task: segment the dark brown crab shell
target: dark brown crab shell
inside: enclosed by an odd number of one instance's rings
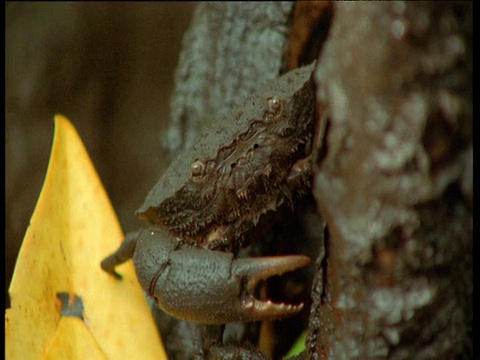
[[[222,196],[229,198],[217,200],[222,203],[217,212],[209,212],[200,208],[196,209],[194,204],[208,204],[209,208],[215,206],[215,184],[207,181],[201,185],[203,191],[199,192],[195,187],[196,177],[201,178],[202,172],[208,172],[211,166],[217,166],[211,161],[219,156],[219,150],[225,152],[222,157],[228,157],[228,151],[235,151],[231,140],[245,141],[252,136],[258,136],[255,141],[273,141],[267,136],[260,138],[253,130],[249,133],[248,129],[254,127],[256,119],[269,121],[269,117],[275,117],[292,97],[309,79],[314,67],[313,65],[292,71],[266,86],[245,101],[245,103],[234,111],[236,121],[221,122],[199,137],[193,148],[175,159],[148,195],[144,203],[136,212],[140,219],[152,224],[158,225],[177,236],[190,237],[201,231],[205,236],[213,230],[212,223],[238,223],[240,218],[245,222],[256,222],[259,216],[266,211],[274,209],[290,196],[289,188],[274,183],[272,193],[267,189],[262,199],[250,207],[241,204],[242,196],[249,196],[247,191],[249,178],[245,178],[242,171],[232,172],[226,189],[222,189]],[[257,169],[267,175],[273,170],[270,163]],[[176,227],[169,224],[166,216],[178,217],[175,221],[180,224]],[[248,154],[246,154],[241,165],[248,167]],[[287,124],[283,131],[291,131],[292,124]],[[283,192],[285,196],[277,196],[276,191]],[[189,196],[182,196],[182,192],[189,192]],[[241,214],[241,210],[248,214],[248,218]],[[243,228],[237,224],[239,233]],[[292,151],[296,150],[296,145],[292,145]],[[162,207],[168,210],[162,213]],[[266,187],[270,183],[265,181]],[[194,221],[189,220],[195,217]],[[240,202],[236,203],[237,198]]]
[[[157,305],[174,316],[184,319],[203,323],[218,324],[233,321],[249,321],[270,320],[292,315],[301,310],[302,305],[279,304],[255,299],[251,291],[260,280],[305,266],[311,261],[307,256],[299,255],[239,259],[235,256],[237,239],[257,221],[260,215],[268,211],[274,211],[281,202],[290,200],[292,193],[299,190],[289,177],[305,180],[297,165],[305,155],[305,145],[312,137],[314,118],[312,66],[291,72],[279,78],[250,98],[233,114],[236,121],[219,125],[202,136],[191,150],[184,153],[174,161],[151,191],[137,214],[152,225],[147,229],[128,234],[118,250],[102,261],[101,266],[107,272],[119,278],[115,267],[133,257],[138,279],[147,293],[156,299]],[[209,242],[215,243],[219,238],[228,245],[219,250]],[[217,181],[208,181],[209,175]],[[263,189],[256,187],[258,182]],[[172,223],[180,224],[175,228]]]

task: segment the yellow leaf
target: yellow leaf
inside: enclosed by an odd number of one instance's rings
[[[74,317],[62,317],[59,323],[55,334],[52,340],[46,350],[42,360],[69,359],[76,359],[105,360],[107,359],[101,350],[85,324],[81,319]]]
[[[122,232],[112,207],[78,134],[68,120],[61,116],[56,116],[54,138],[49,166],[43,187],[18,257],[9,292],[12,306],[6,313],[6,359],[41,359],[53,339],[59,335],[58,331],[62,323],[61,310],[62,304],[56,294],[65,292],[72,297],[80,297],[83,304],[83,322],[103,354],[109,359],[167,359],[142,291],[137,281],[132,262],[127,262],[118,268],[124,277],[120,282],[100,269],[100,261],[117,248],[123,237]],[[90,358],[93,350],[88,350],[81,358]],[[71,336],[71,342],[84,341],[77,336]]]

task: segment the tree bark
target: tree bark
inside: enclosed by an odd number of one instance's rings
[[[316,170],[314,193],[328,227],[327,258],[323,263],[324,279],[314,290],[315,318],[311,320],[309,342],[311,358],[357,359],[383,358],[402,359],[448,359],[472,356],[472,179],[472,3],[447,2],[435,3],[341,3],[335,3],[333,23],[316,71],[318,106],[328,109],[329,118]]]
[[[313,287],[306,358],[362,359],[381,358],[472,358],[472,157],[472,5],[465,2],[420,3],[416,2],[356,3],[334,3],[334,16],[328,37],[319,58],[316,71],[318,124],[313,192],[321,215],[326,221],[325,244],[317,240],[316,245],[323,248],[317,261],[317,274]],[[175,154],[187,147],[206,124],[218,121],[237,103],[268,80],[280,75],[288,46],[292,3],[254,4],[199,4],[191,29],[186,36],[177,74],[170,122],[165,133],[165,143]],[[323,224],[319,215],[315,222]]]

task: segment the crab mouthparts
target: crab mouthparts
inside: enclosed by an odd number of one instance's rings
[[[278,276],[305,266],[311,262],[310,258],[302,255],[287,255],[289,256],[268,257],[241,259],[237,259],[237,265],[236,274],[245,276],[247,280],[244,290],[244,294],[242,300],[242,309],[248,316],[262,321],[275,319],[289,316],[298,313],[303,307],[303,303],[296,305],[281,303],[275,303],[270,300],[260,300],[255,298],[252,294],[256,286],[261,280],[265,280],[273,276]]]

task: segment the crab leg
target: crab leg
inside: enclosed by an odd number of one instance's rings
[[[119,249],[110,255],[101,262],[101,266],[103,270],[119,279],[123,277],[115,271],[115,267],[127,261],[132,258],[134,253],[137,241],[140,236],[141,232],[145,231],[143,228],[138,230],[127,234]]]

